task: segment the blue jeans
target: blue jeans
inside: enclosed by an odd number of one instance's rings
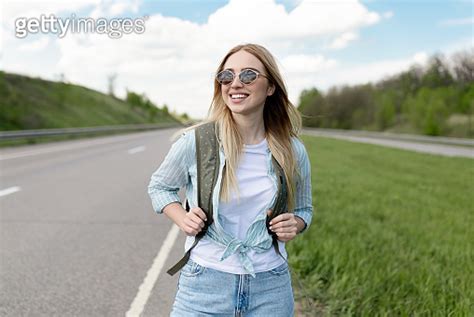
[[[187,263],[181,270],[178,282],[178,288],[171,314],[172,317],[214,316],[257,316],[288,317],[294,315],[294,300],[288,263],[285,263],[274,269],[264,272],[257,273],[255,278],[248,274],[235,274],[223,272],[202,266],[189,259]]]

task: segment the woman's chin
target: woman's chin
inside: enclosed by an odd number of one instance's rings
[[[227,106],[232,112],[237,111],[237,112],[240,111],[245,108],[245,103],[236,103],[231,100],[228,100],[226,104],[227,104]]]
[[[228,106],[228,107],[232,113],[237,114],[244,114],[245,112],[245,111],[244,107],[237,107],[234,105],[230,105],[232,106]]]

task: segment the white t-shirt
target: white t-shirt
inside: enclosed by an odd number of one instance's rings
[[[268,174],[267,156],[268,145],[266,139],[258,144],[252,145],[245,145],[236,174],[238,180],[240,195],[238,200],[234,191],[231,195],[231,200],[227,202],[219,201],[219,208],[220,222],[224,230],[240,240],[244,240],[248,229],[260,211],[268,205],[276,193],[274,184]],[[190,258],[195,262],[203,266],[235,274],[246,274],[237,254],[233,254],[222,261],[219,261],[224,252],[225,248],[203,237],[191,252]],[[256,273],[273,269],[284,263],[283,259],[278,255],[272,246],[267,252],[259,253],[249,249],[248,255],[252,262]],[[285,258],[287,258],[284,242],[278,241],[280,251]]]

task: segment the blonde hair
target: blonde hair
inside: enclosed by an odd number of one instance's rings
[[[266,98],[263,113],[265,132],[269,148],[273,156],[283,169],[287,185],[287,201],[288,211],[293,211],[295,204],[296,180],[299,175],[297,168],[297,160],[292,145],[291,137],[298,137],[301,127],[301,115],[295,107],[289,100],[286,88],[276,62],[271,53],[265,47],[255,44],[243,44],[234,47],[225,56],[218,67],[216,73],[220,72],[231,55],[241,50],[248,52],[260,60],[264,66],[266,74],[270,83],[276,87],[274,93]],[[215,79],[214,84],[214,93],[207,117],[204,121],[187,129],[192,129],[207,122],[216,122],[219,129],[219,137],[223,146],[226,160],[220,196],[223,201],[229,201],[232,188],[239,193],[236,172],[243,147],[243,141],[234,121],[230,110],[225,103],[222,97],[221,85]]]

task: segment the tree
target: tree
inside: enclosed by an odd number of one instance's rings
[[[428,65],[429,65],[427,70],[423,76],[422,83],[423,81],[423,86],[433,88],[450,85],[455,81],[451,74],[449,68],[445,62],[443,55],[435,55],[429,59]]]
[[[473,49],[467,50],[457,53],[453,56],[453,60],[455,64],[454,67],[454,71],[456,78],[457,82],[461,83],[463,85],[469,84],[474,82],[474,47]]]
[[[109,95],[115,97],[114,91],[115,89],[115,83],[117,76],[116,72],[111,74],[109,74],[107,78],[108,80],[108,91]]]
[[[446,101],[446,92],[442,89],[431,89],[427,87],[423,87],[416,95],[408,98],[403,105],[405,112],[409,114],[409,117],[414,126],[422,131],[422,133],[429,135],[440,135],[444,133],[446,128],[446,119],[449,111]]]
[[[324,112],[324,99],[321,93],[315,88],[312,88],[308,90],[303,90],[300,95],[298,109],[302,115],[303,125],[306,126],[318,127],[322,125],[321,122],[321,117]]]
[[[143,103],[143,96],[133,92],[127,90],[126,101],[128,103],[133,107],[140,107]]]
[[[395,101],[395,93],[392,89],[387,91],[382,91],[376,95],[376,100],[377,108],[375,116],[376,123],[377,129],[384,130],[393,125],[395,117],[396,112]]]
[[[468,137],[472,137],[474,134],[472,122],[472,118],[474,111],[474,83],[471,83],[465,94],[463,96],[461,100],[461,112],[467,114],[468,116]]]

